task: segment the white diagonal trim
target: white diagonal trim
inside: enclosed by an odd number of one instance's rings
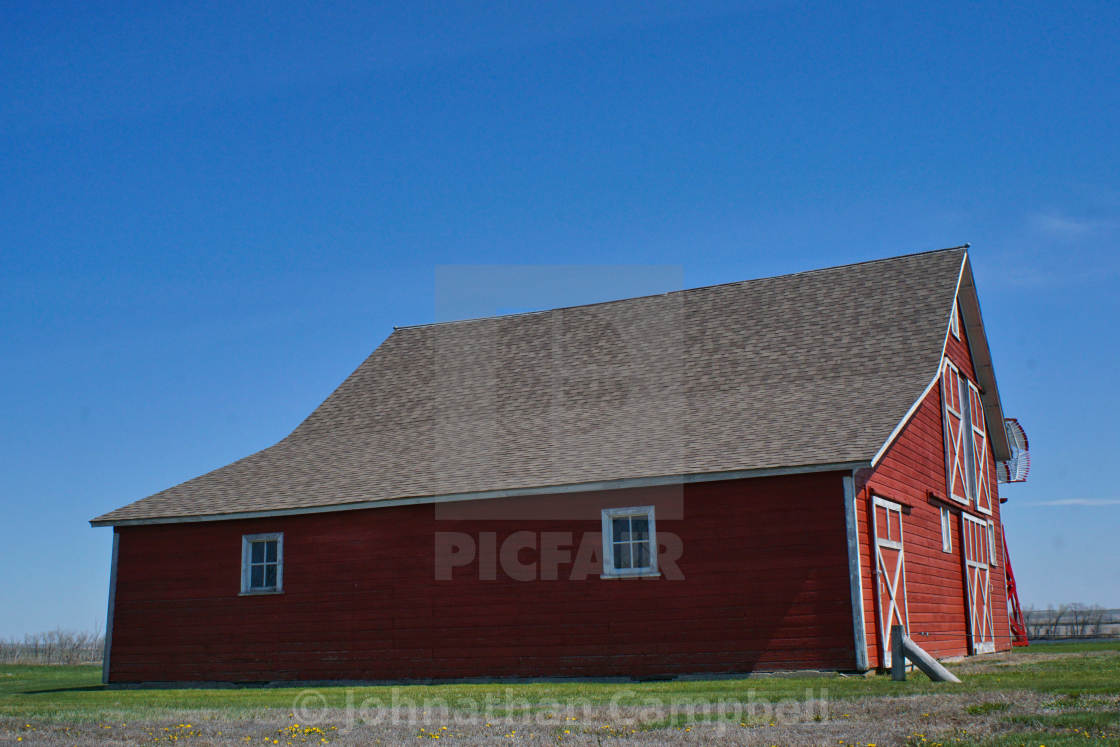
[[[945,359],[948,341],[951,334],[950,324],[946,324],[940,355],[934,376],[895,427],[871,460],[871,467],[875,466],[900,434],[902,430],[931,390],[941,377],[942,373],[942,365]],[[968,256],[967,251],[962,258],[950,313],[950,319],[955,318],[959,293],[966,268],[968,264]]]

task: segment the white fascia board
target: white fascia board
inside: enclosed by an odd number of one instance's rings
[[[964,338],[968,346],[974,371],[978,381],[985,419],[994,454],[997,461],[1010,458],[1010,446],[1003,426],[1004,416],[987,338],[981,315],[978,296],[972,279],[969,256],[966,252],[961,265],[952,307],[954,311],[959,308],[964,320]],[[899,435],[921,403],[939,381],[942,373],[951,329],[947,325],[937,369],[932,379],[893,430],[870,462],[873,468],[880,460]]]
[[[957,284],[950,311],[949,322],[946,326],[941,351],[933,377],[897,424],[871,460],[871,467],[875,466],[894,442],[910,419],[935,385],[940,381],[948,343],[951,334],[952,316],[957,308],[957,301],[967,265],[967,250],[959,268]]]
[[[1004,427],[1004,414],[985,328],[982,318],[980,304],[971,270],[965,277],[958,291],[959,303],[964,321],[966,337],[976,376],[980,388],[985,420],[992,443],[992,448],[997,461],[1009,459],[1012,453]],[[969,258],[966,252],[965,265],[970,268]]]

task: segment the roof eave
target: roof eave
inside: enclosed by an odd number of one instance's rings
[[[110,513],[89,520],[92,527],[189,523],[266,518],[401,506],[481,500],[660,486],[739,479],[746,479],[832,471],[850,471],[869,467],[871,462],[864,460],[767,468],[615,479],[591,482],[428,496],[409,497],[307,507],[298,507],[237,513],[112,519]]]
[[[983,322],[969,255],[966,249],[963,256],[952,305],[947,311],[945,332],[938,364],[928,383],[889,435],[871,461],[872,466],[876,465],[889,449],[922,402],[939,381],[947,350],[952,315],[958,305],[965,320],[965,339],[969,349],[977,379],[994,455],[997,460],[1010,459],[1010,445],[1003,425],[1004,417],[989,346]],[[997,423],[998,427],[991,427],[991,423]]]
[[[991,353],[983,322],[979,299],[972,271],[969,255],[966,253],[957,299],[964,321],[964,326],[975,373],[980,390],[984,413],[996,461],[1008,460],[1011,456],[1011,449],[1004,426],[1004,413],[1000,396]]]

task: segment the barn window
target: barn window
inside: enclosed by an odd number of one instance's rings
[[[944,552],[952,552],[951,511],[946,507],[940,507],[941,519],[941,526],[942,548]]]
[[[613,577],[657,575],[657,549],[654,510],[653,506],[602,509],[603,562],[603,577]]]
[[[274,593],[282,591],[283,555],[283,533],[278,533],[244,535],[242,543],[242,569],[241,594],[261,593]]]
[[[955,302],[952,309],[952,314],[950,324],[950,329],[952,334],[955,339],[960,339],[959,316],[959,310]]]
[[[995,530],[994,521],[990,520],[988,522],[988,536],[989,558],[990,565],[994,567],[998,565],[998,554],[996,548]]]

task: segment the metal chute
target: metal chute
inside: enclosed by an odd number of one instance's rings
[[[1016,418],[1009,418],[1004,420],[1004,427],[1011,449],[1011,458],[997,463],[997,479],[1001,483],[1025,482],[1030,470],[1030,463],[1029,444],[1025,431]]]

